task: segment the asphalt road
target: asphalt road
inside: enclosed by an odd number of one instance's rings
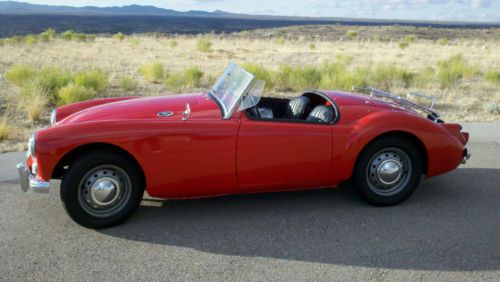
[[[60,202],[57,188],[46,194],[21,193],[17,183],[14,166],[22,157],[22,153],[0,154],[0,281],[37,280],[205,280],[211,281],[234,280],[276,280],[280,281],[327,280],[442,280],[453,281],[500,280],[500,123],[492,124],[469,124],[465,127],[472,132],[472,158],[469,163],[448,174],[424,181],[413,197],[401,205],[387,208],[377,208],[369,206],[360,201],[348,186],[341,189],[222,197],[202,200],[174,201],[144,200],[136,214],[124,225],[100,231],[85,229],[72,222],[65,213]]]

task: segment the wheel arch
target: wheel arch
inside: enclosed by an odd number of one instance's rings
[[[145,174],[141,166],[135,157],[130,153],[126,150],[116,145],[108,143],[90,143],[81,145],[71,150],[64,155],[58,162],[54,168],[52,174],[52,179],[61,179],[68,167],[84,154],[88,154],[88,152],[93,151],[101,151],[112,152],[123,156],[133,163],[135,167],[141,176],[144,187],[146,187],[146,179]]]
[[[422,171],[426,176],[428,172],[428,152],[426,147],[423,141],[419,137],[414,134],[407,131],[399,130],[393,130],[395,131],[390,131],[382,133],[374,137],[367,142],[359,152],[356,158],[356,163],[358,162],[360,157],[365,150],[373,143],[381,139],[391,137],[398,137],[406,140],[414,144],[420,154],[421,153],[423,166]],[[353,175],[356,165],[354,165],[351,175]]]

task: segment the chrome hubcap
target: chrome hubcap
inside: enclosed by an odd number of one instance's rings
[[[377,176],[381,183],[382,183],[386,185],[390,185],[395,183],[401,178],[402,170],[402,166],[400,162],[396,160],[392,159],[389,159],[384,161],[378,166],[377,171]]]
[[[402,150],[398,148],[386,148],[377,153],[370,159],[366,174],[367,182],[372,191],[378,194],[387,196],[395,194],[402,190],[407,184],[411,175],[411,162],[409,156]]]
[[[78,200],[83,210],[89,214],[96,217],[108,217],[119,213],[127,203],[131,195],[131,184],[130,179],[125,171],[118,167],[113,165],[103,165],[95,168],[88,172],[83,178],[78,190]]]

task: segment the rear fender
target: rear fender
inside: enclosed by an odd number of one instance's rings
[[[383,136],[396,135],[404,135],[420,142],[425,152],[424,160],[427,159],[427,170],[426,175],[429,177],[449,171],[457,167],[460,163],[463,157],[463,147],[450,132],[440,125],[417,115],[402,112],[388,111],[376,112],[366,116],[349,125],[339,125],[338,131],[334,129],[335,150],[334,157],[334,172],[340,172],[339,181],[344,181],[350,178],[357,160],[365,147],[376,139]]]

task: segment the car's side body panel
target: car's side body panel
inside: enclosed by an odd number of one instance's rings
[[[265,190],[283,187],[289,187],[332,186],[332,125],[289,122],[277,122],[258,120],[252,120],[242,115],[238,138],[237,155],[237,169],[239,182],[241,190]]]
[[[148,193],[152,196],[166,198],[192,198],[225,194],[273,191],[319,187],[332,187],[351,177],[357,158],[369,142],[384,134],[400,132],[414,136],[424,147],[427,160],[427,177],[433,176],[455,169],[464,157],[464,144],[450,130],[451,126],[434,123],[411,112],[364,96],[335,92],[327,92],[340,109],[340,120],[335,124],[324,125],[290,122],[258,121],[248,119],[244,114],[236,112],[229,120],[223,120],[219,109],[215,103],[202,94],[129,99],[87,107],[64,118],[56,126],[37,132],[37,156],[39,177],[44,180],[50,180],[57,165],[66,155],[81,146],[89,144],[110,144],[126,151],[139,163],[145,176]],[[157,116],[158,111],[173,111],[170,117]],[[187,120],[183,120],[186,104],[191,105]]]

